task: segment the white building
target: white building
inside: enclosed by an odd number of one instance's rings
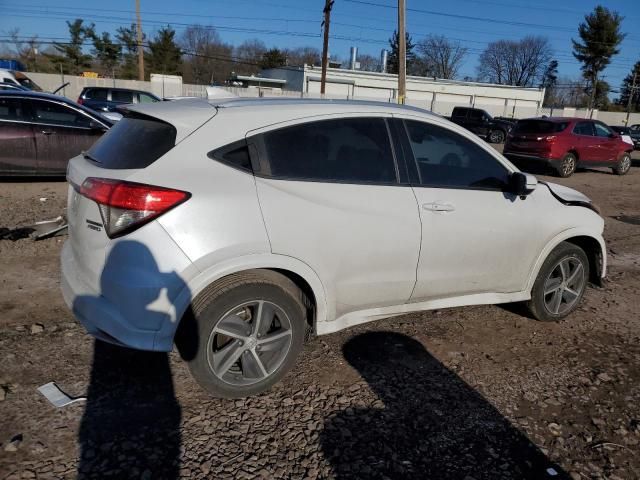
[[[544,98],[544,89],[518,87],[484,83],[449,80],[412,76],[408,76],[406,86],[406,103],[428,109],[443,115],[449,115],[454,106],[472,106],[485,109],[494,116],[503,116],[521,118],[538,115]],[[346,98],[389,101],[397,101],[397,75],[393,74],[331,68],[327,70],[326,98]],[[263,70],[260,77],[286,80],[282,86],[283,90],[298,92],[307,96],[319,96],[321,69],[315,65],[302,67],[287,67]]]

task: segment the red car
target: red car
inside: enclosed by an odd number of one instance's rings
[[[616,175],[625,175],[629,170],[632,163],[631,158],[632,146],[622,140],[620,136],[600,121],[581,118],[555,118],[551,117],[519,120],[509,134],[502,153],[515,164],[523,166],[534,164],[548,165],[555,169],[560,177],[568,177],[574,173],[577,167],[610,167]]]

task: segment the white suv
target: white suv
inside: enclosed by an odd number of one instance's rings
[[[368,321],[421,310],[469,305],[527,301],[533,315],[540,320],[557,320],[576,310],[589,281],[596,283],[605,275],[606,261],[602,218],[587,197],[569,188],[543,183],[518,171],[511,163],[468,131],[424,110],[385,103],[307,100],[227,99],[210,103],[202,99],[129,106],[129,113],[86,153],[71,160],[68,171],[70,238],[62,251],[63,293],[69,306],[91,334],[100,339],[137,349],[171,351],[174,341],[198,382],[215,395],[230,397],[250,395],[268,389],[292,367],[308,332],[326,334]]]

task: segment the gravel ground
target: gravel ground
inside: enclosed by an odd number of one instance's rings
[[[59,239],[0,241],[0,478],[196,478],[375,478],[490,479],[511,478],[640,479],[640,300],[640,155],[636,152],[636,167],[625,177],[616,177],[606,170],[581,172],[566,180],[551,179],[586,192],[602,207],[611,262],[607,287],[590,290],[580,310],[558,325],[529,320],[518,306],[486,306],[435,311],[398,317],[311,340],[293,372],[267,394],[238,401],[210,398],[196,385],[176,353],[156,354],[132,351],[94,342],[70,316],[59,294]],[[0,227],[13,227],[60,215],[65,207],[66,184],[52,181],[0,182]],[[56,410],[35,390],[39,385],[55,380],[69,395],[88,395],[87,401]]]

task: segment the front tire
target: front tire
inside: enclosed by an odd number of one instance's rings
[[[561,178],[565,178],[569,177],[576,171],[577,165],[577,159],[575,155],[571,153],[567,153],[562,159],[561,163],[557,170],[558,174]]]
[[[292,281],[279,273],[268,270],[255,270],[229,275],[206,290],[193,301],[192,308],[197,334],[197,346],[194,356],[188,363],[192,375],[201,386],[214,396],[228,398],[239,398],[264,392],[280,380],[294,365],[303,345],[307,328],[305,302],[302,292]]]
[[[543,264],[535,281],[527,307],[535,318],[541,321],[558,321],[564,318],[576,310],[585,293],[589,276],[589,264],[587,256],[581,248],[568,242],[563,242],[552,251]]]
[[[613,173],[617,175],[624,175],[629,172],[632,163],[630,153],[624,153],[621,157],[617,165],[612,168]]]

